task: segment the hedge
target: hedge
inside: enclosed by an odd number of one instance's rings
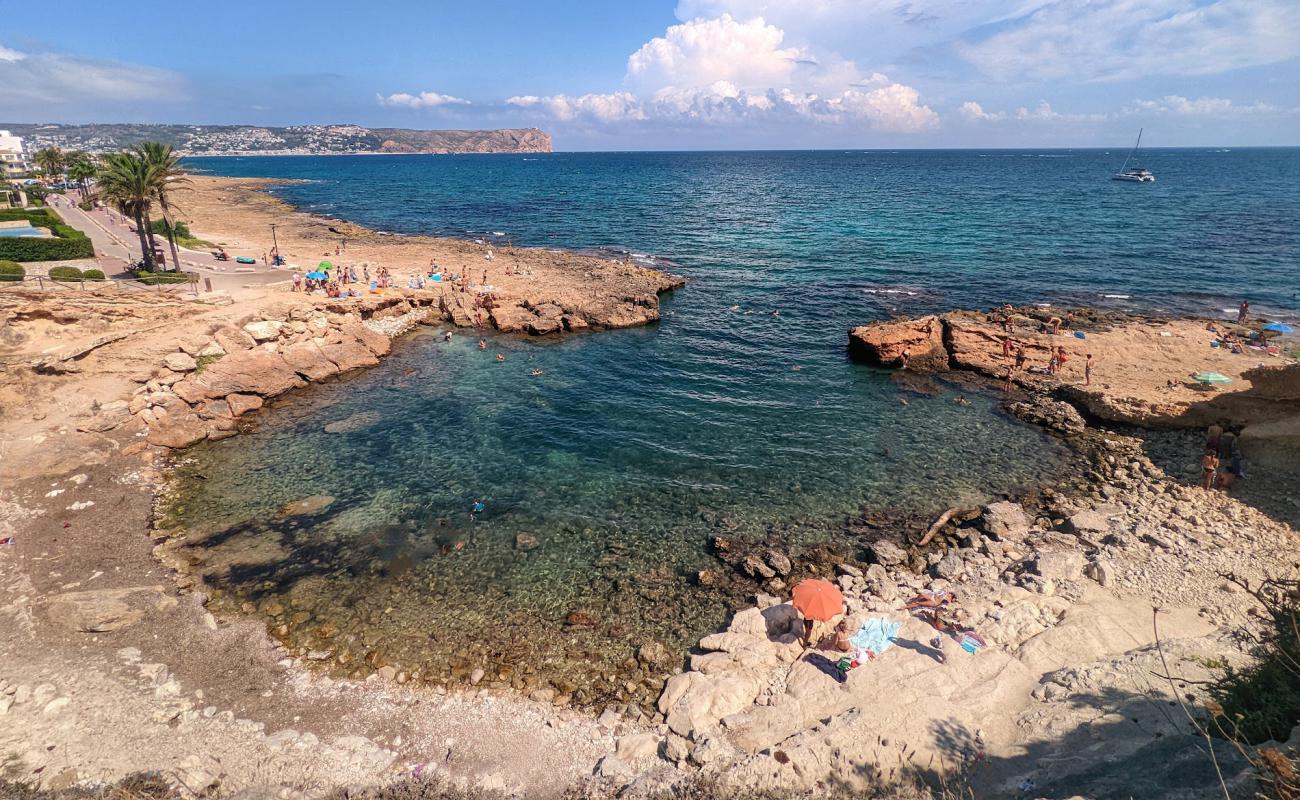
[[[90,269],[82,271],[82,279],[89,280],[101,281],[106,279],[104,272],[98,269]]]
[[[65,224],[62,219],[49,209],[26,210],[22,209],[0,209],[0,221],[27,220],[32,226],[48,228],[56,238],[12,237],[0,237],[0,258],[20,262],[55,261],[94,258],[93,244],[82,232]]]
[[[68,266],[51,267],[47,273],[51,279],[70,281],[79,281],[83,280],[83,273],[79,268]]]
[[[25,269],[19,264],[12,261],[0,260],[0,281],[21,281],[25,275]]]
[[[191,282],[189,273],[181,272],[166,272],[152,273],[147,270],[141,269],[134,273],[136,278],[147,285],[188,283]]]
[[[87,238],[57,238],[49,239],[22,237],[0,237],[0,258],[20,262],[55,261],[86,259],[95,257],[92,242]]]

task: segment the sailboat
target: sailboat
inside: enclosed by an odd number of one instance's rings
[[[1114,180],[1133,182],[1153,182],[1157,179],[1149,170],[1137,164],[1134,158],[1140,148],[1142,129],[1140,129],[1136,144],[1126,159],[1120,171],[1113,176]],[[1132,162],[1133,166],[1128,165]]]

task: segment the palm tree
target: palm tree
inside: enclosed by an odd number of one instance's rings
[[[68,176],[70,180],[74,181],[78,184],[81,200],[86,199],[88,181],[96,177],[98,168],[92,157],[85,153],[76,153],[69,159]]]
[[[150,226],[150,213],[151,205],[163,181],[154,167],[132,150],[105,155],[102,159],[99,180],[100,192],[105,199],[113,204],[125,215],[135,220],[145,267],[151,272],[156,270]]]
[[[155,194],[162,211],[164,227],[173,257],[173,270],[180,271],[180,264],[168,194],[177,188],[188,185],[190,181],[185,171],[179,164],[180,159],[171,145],[157,142],[145,142],[136,146],[135,152],[156,174],[158,182]]]
[[[63,173],[67,163],[67,157],[59,147],[47,147],[36,151],[33,155],[33,161],[41,170],[51,177],[56,178]]]

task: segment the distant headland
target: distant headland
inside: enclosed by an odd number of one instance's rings
[[[351,124],[272,127],[242,125],[124,124],[87,124],[81,125],[2,123],[0,127],[24,138],[31,150],[54,146],[93,153],[114,151],[146,141],[161,141],[187,156],[272,155],[524,153],[552,152],[551,135],[539,129],[447,130],[422,130],[391,128],[371,128]]]

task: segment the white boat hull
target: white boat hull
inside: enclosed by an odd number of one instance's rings
[[[1114,180],[1130,182],[1155,182],[1155,177],[1152,175],[1133,175],[1120,173],[1113,176]]]

